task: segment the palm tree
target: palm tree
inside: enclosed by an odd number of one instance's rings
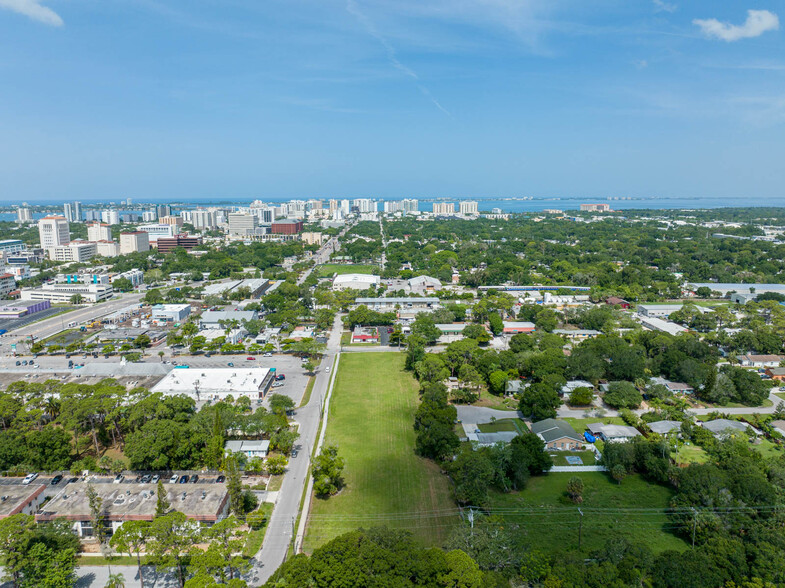
[[[126,588],[125,579],[122,573],[113,573],[115,574],[110,574],[104,588]]]
[[[46,414],[51,420],[55,420],[59,416],[60,412],[61,404],[59,399],[51,396],[46,400],[45,410],[44,408]]]

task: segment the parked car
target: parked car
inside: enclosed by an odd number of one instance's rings
[[[249,361],[254,361],[256,358],[252,356],[248,356],[246,359]]]
[[[199,476],[195,474],[191,477],[190,483],[197,483],[199,480]]]
[[[140,482],[145,484],[150,482],[152,478],[153,477],[149,474],[146,474],[141,476]]]
[[[285,380],[285,374],[281,373],[279,374],[277,374],[275,378],[278,382],[279,381]]]
[[[184,475],[180,477],[179,482],[181,484],[183,484],[188,483],[188,482],[190,478],[188,475]]]
[[[229,367],[234,367],[234,363],[232,362],[228,362],[227,365]]]
[[[263,354],[263,357],[272,357],[272,353],[268,352],[267,352]]]
[[[152,477],[150,480],[151,483],[156,484],[157,484],[160,479],[160,475],[156,474],[152,476]]]
[[[293,448],[290,454],[291,458],[296,458],[298,453],[298,450]]]
[[[63,478],[63,476],[58,474],[52,479],[51,484],[52,485],[54,486],[58,484]]]
[[[125,478],[124,477],[122,474],[117,474],[113,481],[114,484],[119,484],[123,482]]]
[[[16,363],[15,361],[16,366],[20,366],[21,364],[21,362],[17,360]]]
[[[179,477],[177,474],[173,474],[170,478],[169,482],[174,484],[178,482]]]
[[[38,473],[29,473],[24,479],[22,483],[23,485],[27,485],[29,484],[36,479],[39,475]]]
[[[216,483],[224,483],[225,481],[225,476],[223,475],[219,475],[216,479]]]

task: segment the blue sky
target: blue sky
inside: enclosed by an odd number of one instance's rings
[[[722,196],[753,204],[755,197],[785,197],[785,29],[785,0],[751,4],[710,0],[235,0],[0,0],[0,201],[88,198],[427,196]]]

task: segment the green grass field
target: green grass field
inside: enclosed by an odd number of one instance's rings
[[[326,443],[338,445],[339,455],[345,459],[345,486],[339,494],[328,499],[313,499],[303,550],[309,552],[338,535],[357,528],[384,525],[408,530],[427,545],[441,545],[452,527],[458,520],[447,479],[433,462],[417,457],[414,453],[415,434],[413,428],[414,414],[418,404],[418,385],[411,375],[403,371],[404,355],[396,353],[355,353],[341,356],[327,424]],[[441,510],[448,510],[450,514],[438,515]]]
[[[527,432],[529,429],[523,420],[515,418],[517,419],[501,419],[494,421],[496,422],[479,424],[478,425],[479,430],[484,433],[502,432],[505,431],[516,432],[520,433]]]
[[[587,425],[590,424],[600,422],[604,424],[613,424],[624,425],[626,424],[621,417],[608,417],[598,418],[600,417],[582,418],[566,417],[560,420],[566,420],[575,430],[578,434],[582,435],[585,430]]]
[[[379,269],[377,265],[347,264],[323,264],[314,269],[318,278],[331,277],[335,274],[348,274],[352,273],[363,274],[371,274],[378,273]]]
[[[695,445],[682,445],[678,450],[675,457],[677,463],[682,464],[687,464],[694,463],[699,464],[706,463],[709,459],[708,454],[704,451],[702,447]]]
[[[585,554],[602,546],[609,539],[621,537],[646,543],[655,553],[670,549],[682,550],[687,548],[687,544],[671,532],[671,525],[666,515],[655,510],[667,508],[672,492],[669,488],[649,483],[637,475],[626,477],[620,485],[613,481],[607,474],[599,472],[581,472],[576,474],[566,473],[553,473],[531,479],[523,491],[508,494],[492,493],[492,509],[507,521],[519,524],[534,546],[544,551],[572,551],[578,549],[579,507],[583,510],[583,538],[581,551]],[[584,482],[583,504],[573,504],[566,495],[566,483],[575,474]],[[640,512],[626,509],[655,509]],[[518,514],[510,509],[522,509]]]

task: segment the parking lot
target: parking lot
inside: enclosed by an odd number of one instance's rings
[[[13,381],[42,382],[53,377],[64,382],[95,383],[105,377],[114,377],[124,385],[152,387],[167,373],[176,367],[174,363],[164,363],[155,355],[146,356],[143,362],[126,364],[121,367],[119,358],[115,356],[93,358],[88,355],[87,359],[80,354],[73,354],[70,359],[74,361],[75,366],[84,363],[85,367],[68,368],[68,360],[63,356],[40,356],[34,360],[38,367],[16,366],[16,361],[30,361],[29,357],[16,358],[0,357],[0,387],[5,387]],[[276,368],[276,372],[286,376],[282,386],[270,389],[268,396],[272,393],[286,394],[299,405],[310,377],[304,371],[300,358],[283,354],[275,354],[271,357],[242,355],[178,356],[172,360],[179,366],[187,366],[191,369],[208,368]]]

